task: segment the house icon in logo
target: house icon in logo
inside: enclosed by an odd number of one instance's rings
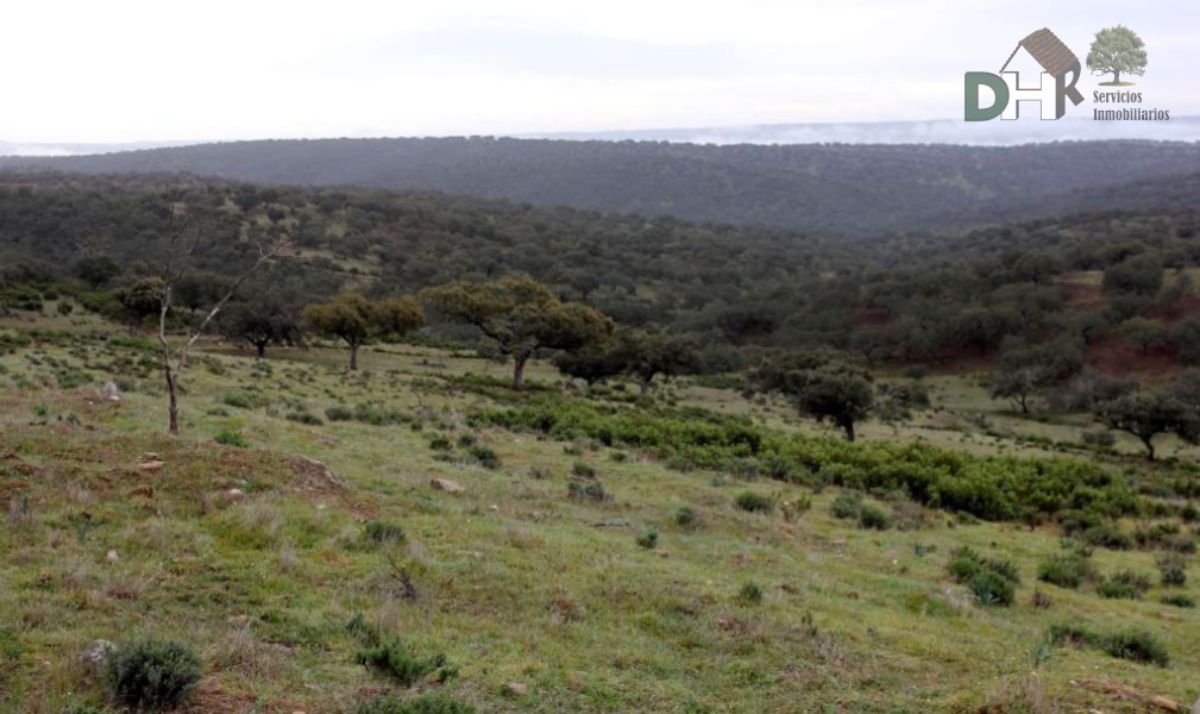
[[[1083,101],[1083,97],[1075,87],[1081,75],[1080,59],[1048,28],[1043,28],[1028,35],[1019,42],[998,74],[979,72],[966,72],[966,121],[984,121],[998,117],[1008,120],[1019,119],[1020,101],[1037,101],[1040,105],[1040,118],[1045,119],[1058,119],[1064,115],[1067,98],[1076,106]],[[991,107],[982,108],[979,103],[981,86],[989,88],[995,97]]]

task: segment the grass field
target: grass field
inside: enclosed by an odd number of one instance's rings
[[[102,684],[79,663],[89,642],[150,636],[187,642],[201,655],[205,674],[190,709],[197,712],[343,712],[376,695],[407,690],[354,662],[362,641],[351,621],[394,635],[420,655],[444,654],[460,673],[444,685],[427,679],[412,690],[442,690],[482,712],[969,712],[1184,711],[1200,694],[1200,625],[1195,611],[1158,602],[1167,591],[1200,599],[1196,575],[1182,589],[1159,586],[1154,551],[1096,549],[1091,561],[1101,574],[1126,569],[1154,576],[1154,586],[1139,600],[1103,599],[1090,583],[1075,591],[1036,581],[1038,564],[1068,546],[1057,527],[979,522],[905,501],[874,500],[903,526],[880,531],[859,528],[830,514],[839,491],[702,470],[678,471],[643,452],[470,426],[470,413],[495,404],[490,394],[454,378],[467,374],[504,378],[506,365],[430,348],[396,346],[364,352],[361,373],[348,374],[336,348],[279,351],[260,362],[216,344],[186,372],[182,438],[166,438],[164,401],[151,355],[130,341],[101,340],[90,317],[4,322],[10,346],[0,359],[0,494],[9,511],[0,531],[0,712],[59,713],[69,706],[105,703]],[[908,425],[867,425],[864,440],[918,440],[969,453],[1051,454],[1079,441],[1080,419],[1028,420],[989,400],[971,375],[932,376],[935,408]],[[963,545],[1015,565],[1020,577],[1013,606],[985,607],[946,573],[951,551]],[[1164,642],[1172,660],[1166,668],[1111,657],[1094,648],[1046,644],[1048,628],[1066,623],[1105,633],[1144,629]],[[659,399],[751,416],[775,430],[824,434],[779,403],[751,403],[735,393],[683,382],[661,389]],[[327,409],[367,404],[398,418],[385,425],[329,420]],[[734,505],[744,491],[811,508],[754,513]],[[402,527],[404,542],[374,542],[364,534],[371,521]],[[602,483],[607,500],[572,497],[569,481]],[[537,363],[528,374],[534,385],[558,386],[553,368]],[[120,401],[107,401],[98,386],[111,379],[123,387]],[[62,330],[57,336],[21,340],[30,327]]]

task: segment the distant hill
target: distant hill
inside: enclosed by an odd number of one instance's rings
[[[668,143],[500,139],[482,138],[278,140],[211,144],[75,157],[0,157],[0,166],[42,166],[87,173],[184,172],[259,183],[423,189],[540,204],[649,215],[672,215],[695,221],[762,224],[781,227],[866,234],[926,228],[942,228],[1047,215],[1043,209],[1079,192],[1192,173],[1200,163],[1200,144],[1132,141],[1049,143],[1009,147],[942,145],[705,145]],[[1116,192],[1108,209],[1120,208],[1122,193]]]

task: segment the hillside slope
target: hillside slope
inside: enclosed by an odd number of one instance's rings
[[[476,137],[429,139],[349,139],[250,141],[65,158],[0,158],[0,167],[43,166],[90,173],[187,172],[253,182],[428,189],[541,204],[653,215],[673,215],[690,220],[746,223],[869,234],[877,232],[1027,217],[1055,198],[1076,190],[1114,186],[1160,177],[1192,173],[1200,162],[1200,146],[1195,144],[1124,141],[1044,144],[1009,147],[980,147],[945,145],[710,145],[627,142],[527,140]]]

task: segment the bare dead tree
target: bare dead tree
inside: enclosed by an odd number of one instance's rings
[[[186,367],[190,350],[241,286],[264,265],[280,254],[288,243],[286,237],[279,237],[269,243],[257,243],[258,257],[250,267],[238,275],[197,325],[187,333],[186,339],[178,346],[172,346],[167,334],[167,322],[172,303],[174,286],[187,271],[191,259],[202,247],[205,233],[201,222],[188,215],[182,208],[173,206],[168,230],[166,251],[163,264],[161,300],[157,336],[161,349],[160,362],[168,394],[168,434],[179,435],[178,417],[179,413],[179,378]]]

